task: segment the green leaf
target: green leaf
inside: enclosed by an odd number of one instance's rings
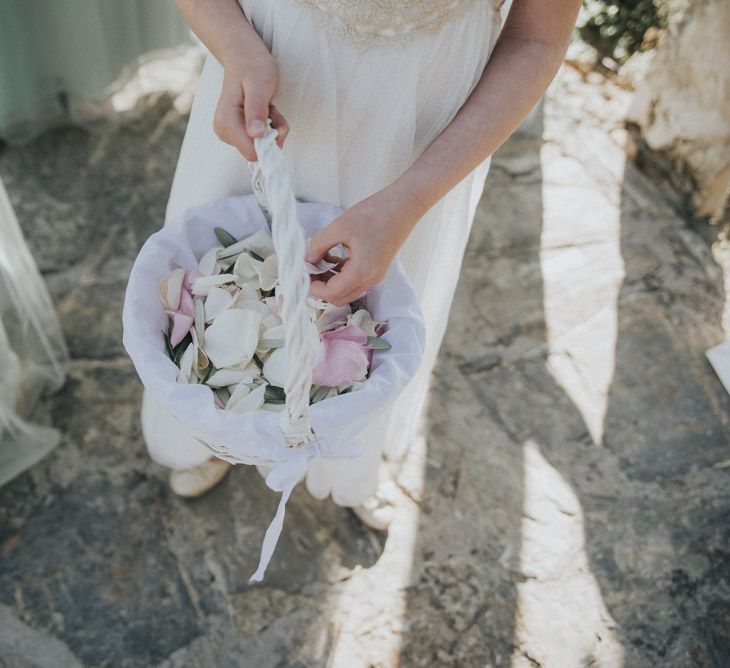
[[[368,344],[375,350],[381,350],[388,349],[392,347],[390,343],[383,339],[379,337],[368,336]]]
[[[223,404],[226,404],[230,398],[230,393],[227,388],[223,387],[221,388],[216,388],[213,390],[216,394]]]
[[[285,403],[286,396],[284,390],[281,388],[268,385],[265,390],[264,395],[264,400],[269,403],[277,404],[281,404]]]
[[[179,362],[182,355],[188,346],[192,344],[192,336],[189,331],[185,336],[180,342],[173,350],[174,355],[173,360],[175,364],[179,366]]]
[[[321,386],[313,385],[310,392],[310,404],[313,404],[324,399],[325,399],[331,388],[326,386]]]
[[[222,228],[216,227],[215,232],[216,236],[221,244],[225,247],[227,247],[237,242],[236,240],[232,235]]]
[[[170,359],[174,361],[175,355],[174,357],[174,352],[171,343],[171,333],[170,335],[171,324],[167,332],[161,330],[163,337],[165,343],[166,351]]]

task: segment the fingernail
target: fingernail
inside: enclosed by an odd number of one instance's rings
[[[252,136],[262,136],[265,130],[265,125],[262,120],[255,119],[250,124],[250,132]]]

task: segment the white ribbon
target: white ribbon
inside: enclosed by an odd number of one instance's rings
[[[249,584],[262,581],[267,567],[275,550],[282,530],[286,504],[293,490],[301,476],[305,474],[310,464],[326,452],[331,453],[332,449],[324,445],[323,439],[308,444],[307,449],[303,456],[281,462],[275,465],[268,474],[265,481],[268,487],[274,491],[282,492],[276,512],[266,531],[262,545],[259,563],[255,572],[249,579]],[[357,438],[337,449],[337,458],[355,458],[361,456],[361,439]]]

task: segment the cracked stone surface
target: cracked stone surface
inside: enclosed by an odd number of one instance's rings
[[[497,151],[474,227],[434,382],[424,432],[403,463],[389,463],[397,482],[389,491],[398,509],[388,536],[366,530],[349,510],[311,498],[301,486],[293,493],[279,547],[263,585],[247,586],[276,499],[252,468],[236,467],[220,486],[196,502],[176,498],[167,487],[167,471],[148,460],[139,425],[141,386],[121,346],[121,308],[126,279],[138,247],[160,225],[186,119],[164,94],[146,98],[143,111],[104,136],[63,128],[0,154],[0,172],[59,311],[74,361],[66,387],[43,402],[43,414],[64,432],[62,444],[41,463],[0,490],[0,666],[311,667],[522,666],[726,666],[730,655],[730,562],[728,550],[730,400],[704,358],[704,351],[723,340],[724,277],[708,246],[624,157],[626,94],[602,80],[563,68],[531,122]]]

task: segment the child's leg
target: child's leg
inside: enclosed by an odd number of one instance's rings
[[[159,464],[174,469],[190,468],[203,463],[212,455],[211,451],[196,439],[181,425],[179,421],[164,408],[150,397],[149,393],[145,390],[143,394],[141,417],[143,436],[145,440],[150,457]]]

